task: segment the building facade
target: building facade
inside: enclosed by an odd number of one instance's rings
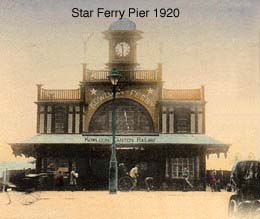
[[[111,150],[112,116],[112,87],[108,77],[112,69],[116,68],[122,75],[118,87],[116,102],[116,110],[117,158],[119,163],[124,163],[128,169],[138,163],[144,176],[150,176],[154,177],[159,188],[179,189],[179,185],[183,179],[183,171],[185,167],[189,170],[190,178],[197,190],[205,190],[206,155],[213,154],[227,153],[229,146],[210,137],[205,134],[205,109],[204,86],[197,89],[163,89],[163,73],[162,64],[158,64],[157,68],[152,70],[141,70],[137,62],[137,42],[142,39],[142,31],[136,30],[136,24],[126,18],[111,24],[108,30],[104,32],[104,38],[109,42],[109,60],[104,70],[91,70],[83,63],[82,80],[78,89],[66,90],[53,90],[45,89],[42,85],[38,85],[37,110],[37,135],[27,141],[11,144],[14,154],[19,155],[31,156],[36,158],[36,168],[38,172],[44,172],[62,170],[69,173],[74,166],[79,173],[81,184],[85,189],[100,189],[108,188],[108,169]]]

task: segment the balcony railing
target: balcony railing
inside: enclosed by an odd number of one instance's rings
[[[120,71],[121,75],[122,73],[122,79],[121,77],[120,81],[136,81],[144,82],[149,81],[149,82],[153,81],[157,81],[161,80],[161,75],[159,70],[157,69],[155,70],[144,70],[124,71]],[[103,82],[108,81],[108,76],[110,73],[110,71],[108,70],[91,70],[87,69],[84,74],[84,81],[89,82]]]
[[[41,88],[41,87],[42,86],[38,87],[38,100],[50,101],[57,100],[80,100],[81,98],[81,93],[80,89],[61,90],[49,90]]]

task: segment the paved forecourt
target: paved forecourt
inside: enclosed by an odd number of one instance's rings
[[[64,192],[42,192],[40,200],[30,205],[23,205],[20,201],[23,193],[9,192],[12,201],[11,204],[7,205],[8,200],[6,194],[0,192],[0,210],[1,214],[0,218],[7,219],[52,219],[100,218],[104,219],[109,218],[117,219],[138,218],[150,218],[196,219],[227,219],[228,201],[231,193],[223,192],[219,193],[203,192],[126,192],[124,193],[120,192],[116,195],[111,195],[104,191],[91,191],[71,192],[68,191]]]

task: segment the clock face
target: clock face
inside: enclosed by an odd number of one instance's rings
[[[116,55],[118,55],[120,57],[125,57],[129,55],[130,51],[130,45],[128,43],[124,42],[122,42],[118,43],[115,47],[115,51]]]

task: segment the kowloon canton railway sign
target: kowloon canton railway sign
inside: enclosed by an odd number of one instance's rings
[[[117,137],[116,138],[116,143],[127,144],[137,144],[144,143],[142,144],[149,143],[156,143],[156,136],[135,136],[137,137],[131,136],[119,136]],[[111,144],[112,140],[112,137],[110,136],[85,136],[85,141],[86,143],[97,144]]]

